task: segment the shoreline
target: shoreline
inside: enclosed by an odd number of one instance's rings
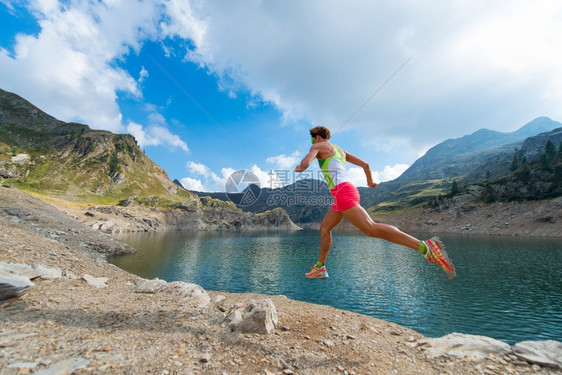
[[[494,236],[525,237],[562,238],[562,232],[560,228],[562,223],[562,196],[548,200],[520,202],[507,202],[488,204],[469,202],[464,203],[460,202],[450,201],[447,206],[432,208],[428,207],[414,208],[400,213],[376,212],[370,214],[374,221],[392,225],[408,233],[423,233]],[[360,231],[345,220],[335,228],[334,232],[358,232]],[[305,229],[319,229],[320,223],[296,223]]]
[[[0,305],[0,320],[4,323],[0,335],[0,374],[33,373],[59,366],[67,368],[63,373],[89,374],[94,373],[129,373],[188,374],[192,373],[231,374],[257,373],[262,374],[439,374],[522,373],[561,374],[562,370],[525,362],[515,350],[494,352],[489,349],[467,349],[460,355],[450,353],[450,346],[440,350],[442,343],[396,324],[352,312],[288,299],[283,296],[271,296],[204,291],[199,296],[182,294],[170,286],[166,292],[140,293],[135,290],[144,280],[104,261],[107,254],[131,251],[127,246],[107,235],[94,230],[63,212],[16,189],[0,190],[0,251],[2,263],[39,264],[46,268],[60,270],[60,275],[39,277],[33,280],[34,285],[22,298]],[[230,330],[227,318],[250,301],[261,299],[271,299],[277,311],[278,323],[270,334],[244,333]],[[208,299],[209,303],[201,303],[201,295]]]

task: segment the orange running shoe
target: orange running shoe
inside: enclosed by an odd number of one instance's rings
[[[428,251],[425,257],[428,261],[432,262],[440,266],[446,273],[449,279],[454,279],[456,275],[455,268],[446,251],[444,245],[438,237],[434,237],[428,240],[423,241],[427,247]]]
[[[314,266],[312,266],[310,272],[305,274],[305,277],[311,279],[316,279],[327,278],[329,277],[325,266],[319,269]]]

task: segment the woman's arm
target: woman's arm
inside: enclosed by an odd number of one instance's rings
[[[344,151],[346,156],[346,161],[353,164],[363,168],[364,171],[367,179],[367,185],[372,188],[375,188],[378,184],[374,182],[372,178],[372,172],[371,172],[369,164],[361,159],[349,153]]]
[[[296,167],[295,170],[297,172],[302,172],[308,168],[313,160],[316,158],[319,151],[319,145],[315,144],[316,145],[312,145],[309,152]]]

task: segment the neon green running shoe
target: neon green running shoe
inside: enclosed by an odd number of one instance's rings
[[[311,279],[316,279],[327,278],[329,277],[325,266],[319,269],[314,266],[312,266],[310,272],[305,274],[305,277]]]
[[[425,257],[429,262],[432,262],[440,266],[451,280],[455,278],[456,274],[454,266],[447,253],[444,245],[441,240],[437,237],[432,237],[430,240],[423,241],[427,247],[428,251]]]

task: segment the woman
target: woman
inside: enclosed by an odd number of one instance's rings
[[[378,185],[373,181],[369,165],[364,161],[329,142],[331,135],[329,129],[320,125],[310,130],[312,145],[309,152],[295,169],[296,172],[301,172],[307,169],[313,160],[317,158],[324,177],[334,199],[335,203],[326,214],[320,226],[321,238],[319,259],[315,266],[311,266],[311,271],[304,276],[308,278],[327,278],[328,274],[325,265],[326,260],[332,245],[332,231],[345,217],[352,224],[371,237],[381,238],[413,249],[423,254],[428,261],[435,263],[442,268],[450,279],[455,278],[455,268],[446,253],[442,243],[436,236],[426,241],[421,241],[407,234],[392,226],[374,222],[365,210],[359,205],[360,197],[358,191],[348,178],[345,167],[346,162],[362,167],[366,175],[368,187],[374,188]]]

